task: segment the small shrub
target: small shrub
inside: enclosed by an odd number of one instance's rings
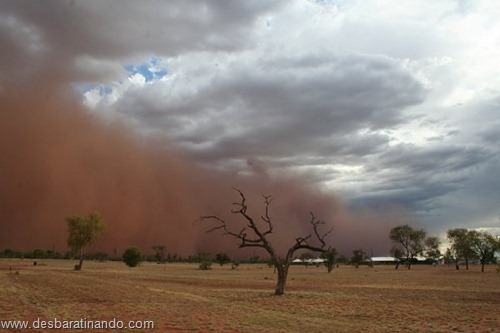
[[[131,267],[135,267],[139,265],[142,260],[142,255],[140,249],[136,247],[130,247],[125,250],[125,251],[123,255],[123,260],[127,266]]]
[[[211,270],[212,262],[210,261],[204,261],[200,263],[199,268],[199,269],[204,270]]]
[[[199,269],[204,270],[210,270],[212,265],[212,261],[213,261],[209,253],[204,252],[200,252],[199,254],[198,252],[197,258],[199,261],[200,262]]]
[[[230,257],[225,253],[217,253],[215,259],[220,265],[221,266],[222,266],[227,263],[230,262]]]

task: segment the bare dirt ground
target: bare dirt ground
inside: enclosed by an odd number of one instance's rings
[[[241,265],[234,271],[227,265],[223,267],[213,265],[212,271],[201,271],[196,264],[144,264],[137,268],[129,268],[118,262],[84,262],[82,272],[72,271],[74,262],[43,260],[36,267],[28,260],[0,260],[0,320],[80,320],[110,320],[115,318],[126,323],[131,320],[153,320],[155,329],[122,329],[115,332],[374,332],[500,332],[500,275],[496,273],[496,267],[488,266],[483,274],[478,266],[472,266],[469,271],[446,266],[413,266],[410,271],[404,269],[394,270],[394,266],[359,267],[341,266],[328,275],[324,267],[291,267],[285,296],[272,296],[275,283],[273,269],[263,265]],[[35,329],[28,332],[84,332],[85,330],[63,330]],[[25,332],[28,330],[6,330],[12,332]]]

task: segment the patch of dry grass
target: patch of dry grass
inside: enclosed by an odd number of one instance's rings
[[[0,266],[0,319],[50,319],[73,320],[84,318],[95,320],[154,320],[156,327],[153,332],[396,332],[498,332],[500,325],[500,277],[492,266],[483,274],[478,267],[457,271],[450,267],[414,266],[411,271],[384,266],[369,268],[340,267],[328,275],[325,268],[291,267],[286,295],[278,297],[272,295],[275,282],[273,270],[264,265],[241,265],[237,270],[216,266],[210,271],[199,271],[196,264],[145,264],[137,268],[128,268],[123,263],[111,262],[103,263],[85,262],[82,272],[72,271],[73,261],[44,261],[45,265],[33,267],[30,262],[18,260],[2,260]],[[15,268],[10,273],[8,266]]]

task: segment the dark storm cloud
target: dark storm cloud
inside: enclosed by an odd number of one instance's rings
[[[259,15],[278,6],[279,2],[260,1],[244,2],[222,1],[205,1],[193,3],[180,0],[167,2],[147,0],[140,3],[133,1],[77,1],[24,1],[5,1],[0,4],[2,10],[0,40],[7,40],[12,47],[2,57],[17,66],[33,65],[32,53],[36,53],[38,63],[41,57],[56,57],[59,65],[71,68],[80,79],[93,73],[88,79],[97,79],[103,74],[116,75],[118,66],[110,61],[153,53],[174,56],[184,51],[201,50],[234,50],[243,46],[253,21]],[[101,72],[95,68],[100,66]]]
[[[364,193],[359,193],[351,203],[355,206],[367,205],[373,207],[381,207],[389,201],[416,212],[424,213],[441,206],[440,198],[458,191],[463,190],[466,186],[466,180],[480,172],[485,162],[493,157],[490,151],[481,147],[467,147],[450,145],[433,149],[410,146],[400,146],[387,149],[384,153],[377,155],[376,161],[371,168],[367,168],[366,172],[378,180],[366,188]]]
[[[272,159],[299,155],[318,156],[340,154],[369,154],[373,148],[388,141],[382,134],[360,135],[355,132],[361,130],[374,131],[381,128],[390,128],[404,121],[402,112],[406,107],[420,103],[425,95],[425,89],[400,63],[389,58],[374,56],[352,56],[340,57],[326,54],[324,58],[260,59],[252,61],[255,66],[237,66],[227,70],[225,75],[216,78],[195,95],[172,107],[166,103],[151,107],[150,99],[142,97],[148,93],[140,89],[132,93],[131,100],[135,103],[131,108],[128,98],[117,103],[117,110],[134,110],[132,117],[139,123],[146,123],[148,128],[157,126],[166,130],[170,138],[200,157],[208,156],[223,163],[226,158],[246,159],[253,156]],[[168,128],[177,129],[169,133]]]

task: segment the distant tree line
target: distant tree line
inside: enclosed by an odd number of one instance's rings
[[[426,232],[422,229],[415,229],[408,225],[401,225],[394,228],[390,231],[389,237],[393,243],[392,254],[398,259],[396,268],[402,263],[406,264],[409,270],[414,262],[417,256],[423,256],[434,261],[442,258],[447,262],[454,262],[457,270],[459,269],[459,263],[463,262],[468,270],[470,260],[477,260],[481,265],[481,271],[484,272],[484,265],[491,263],[497,263],[496,253],[500,251],[500,237],[484,231],[470,230],[463,228],[449,229],[446,234],[450,244],[443,257],[439,249],[441,244],[437,237],[426,237]]]
[[[66,218],[68,229],[68,244],[72,250],[64,253],[52,250],[38,248],[30,251],[21,251],[7,248],[0,252],[0,258],[51,259],[79,259],[79,264],[75,265],[76,270],[81,269],[83,260],[95,260],[99,261],[114,260],[123,260],[129,267],[135,267],[143,261],[161,263],[183,262],[200,264],[200,269],[211,269],[212,263],[217,263],[221,266],[231,263],[231,268],[235,269],[242,263],[266,263],[271,267],[279,268],[288,267],[292,258],[290,254],[301,248],[320,252],[319,256],[309,252],[302,253],[299,258],[306,264],[314,263],[317,267],[320,263],[306,260],[321,258],[329,273],[334,266],[340,264],[351,264],[357,268],[362,264],[372,265],[370,259],[362,249],[356,249],[352,251],[352,257],[348,258],[343,255],[339,255],[334,247],[325,247],[324,242],[321,248],[309,245],[304,238],[299,238],[286,259],[277,256],[269,258],[261,258],[254,253],[249,259],[234,259],[224,252],[216,253],[214,257],[210,253],[202,252],[184,257],[174,253],[168,253],[165,245],[156,244],[151,247],[153,253],[143,254],[138,247],[128,247],[120,257],[115,248],[112,256],[102,251],[85,253],[85,249],[97,239],[104,229],[104,224],[100,215],[96,212],[84,217],[76,215]],[[422,229],[416,229],[406,224],[393,227],[388,234],[392,244],[391,253],[396,259],[396,269],[402,264],[406,265],[409,270],[412,264],[418,263],[421,256],[427,258],[425,263],[434,263],[441,260],[448,264],[453,263],[458,271],[461,263],[468,269],[470,263],[480,263],[482,272],[486,264],[497,263],[497,252],[500,252],[500,238],[485,231],[471,230],[463,228],[448,229],[447,238],[450,244],[443,256],[440,250],[440,240],[434,236],[427,237],[426,231]],[[317,237],[321,242],[329,232],[320,235],[316,227],[323,222],[316,220],[313,215],[311,222]],[[266,205],[266,215],[262,218],[271,226],[267,233],[273,230],[268,213],[270,202],[270,197],[264,197]],[[246,215],[245,199],[242,193],[238,191],[243,199],[240,205],[242,209],[236,211],[251,221],[250,217]],[[245,242],[251,241],[241,232],[238,234],[229,232],[233,236]],[[214,218],[222,224],[211,231],[226,228],[225,221],[213,216],[207,218]],[[263,238],[257,240],[250,240],[260,247],[262,240],[268,241]],[[257,234],[261,231],[256,228]]]
[[[416,256],[422,256],[428,259],[425,263],[433,263],[441,259],[447,264],[453,264],[457,270],[463,265],[467,271],[471,263],[479,263],[483,272],[485,264],[498,262],[497,254],[500,250],[500,238],[484,231],[469,230],[464,228],[448,229],[447,238],[450,244],[443,255],[439,249],[441,244],[437,237],[426,237],[426,232],[422,229],[415,229],[408,225],[402,225],[391,229],[389,237],[393,243],[391,254],[398,259],[396,265],[405,264],[409,270],[416,261]],[[247,258],[232,258],[226,253],[222,252],[216,253],[213,257],[210,253],[202,252],[184,257],[176,253],[167,252],[166,246],[157,244],[151,247],[152,253],[140,255],[140,261],[162,263],[216,263],[222,266],[228,264],[237,267],[240,263],[253,264],[271,264],[270,259],[254,254]],[[0,254],[0,258],[49,259],[63,259],[67,260],[80,259],[79,254],[72,251],[62,252],[38,248],[26,251],[5,248]],[[322,253],[318,256],[327,260],[323,263],[330,272],[336,264],[349,264],[357,267],[365,264],[370,266],[370,258],[363,249],[356,249],[352,251],[352,256],[339,255],[333,247],[330,251]],[[83,259],[88,260],[105,261],[110,260],[122,262],[123,258],[115,248],[113,256],[103,251],[83,253]],[[310,252],[305,252],[297,257],[303,260],[319,257]]]
[[[489,263],[497,263],[496,252],[500,251],[500,237],[484,231],[470,230],[463,228],[449,229],[446,236],[450,242],[451,246],[446,250],[444,258],[449,262],[454,262],[457,270],[459,269],[459,264],[462,260],[467,270],[469,267],[469,262],[472,260],[478,260],[481,265],[481,271],[484,271],[484,266]]]
[[[170,253],[166,252],[160,256],[156,253],[143,254],[141,250],[141,261],[156,263],[200,263],[203,261],[208,261],[217,263],[221,266],[236,262],[241,263],[264,264],[269,261],[256,255],[252,255],[251,257],[238,259],[232,258],[227,254],[223,252],[217,253],[213,257],[210,253],[204,252],[200,252],[196,254],[190,255],[184,257],[176,253]],[[0,251],[0,258],[15,259],[55,259],[70,260],[79,259],[79,254],[71,251],[63,252],[38,248],[33,250],[22,251],[9,248]],[[90,252],[84,253],[83,260],[112,261],[122,261],[124,257],[117,252],[113,255],[103,251]],[[153,249],[158,247],[154,245]]]
[[[31,259],[63,259],[70,260],[80,258],[77,254],[72,253],[71,251],[65,252],[61,252],[52,250],[42,249],[38,248],[33,250],[23,251],[7,248],[0,252],[0,258],[8,258]],[[105,261],[111,259],[109,255],[105,252],[101,251],[97,251],[95,252],[91,252],[84,254],[83,258],[86,260],[92,260]]]

